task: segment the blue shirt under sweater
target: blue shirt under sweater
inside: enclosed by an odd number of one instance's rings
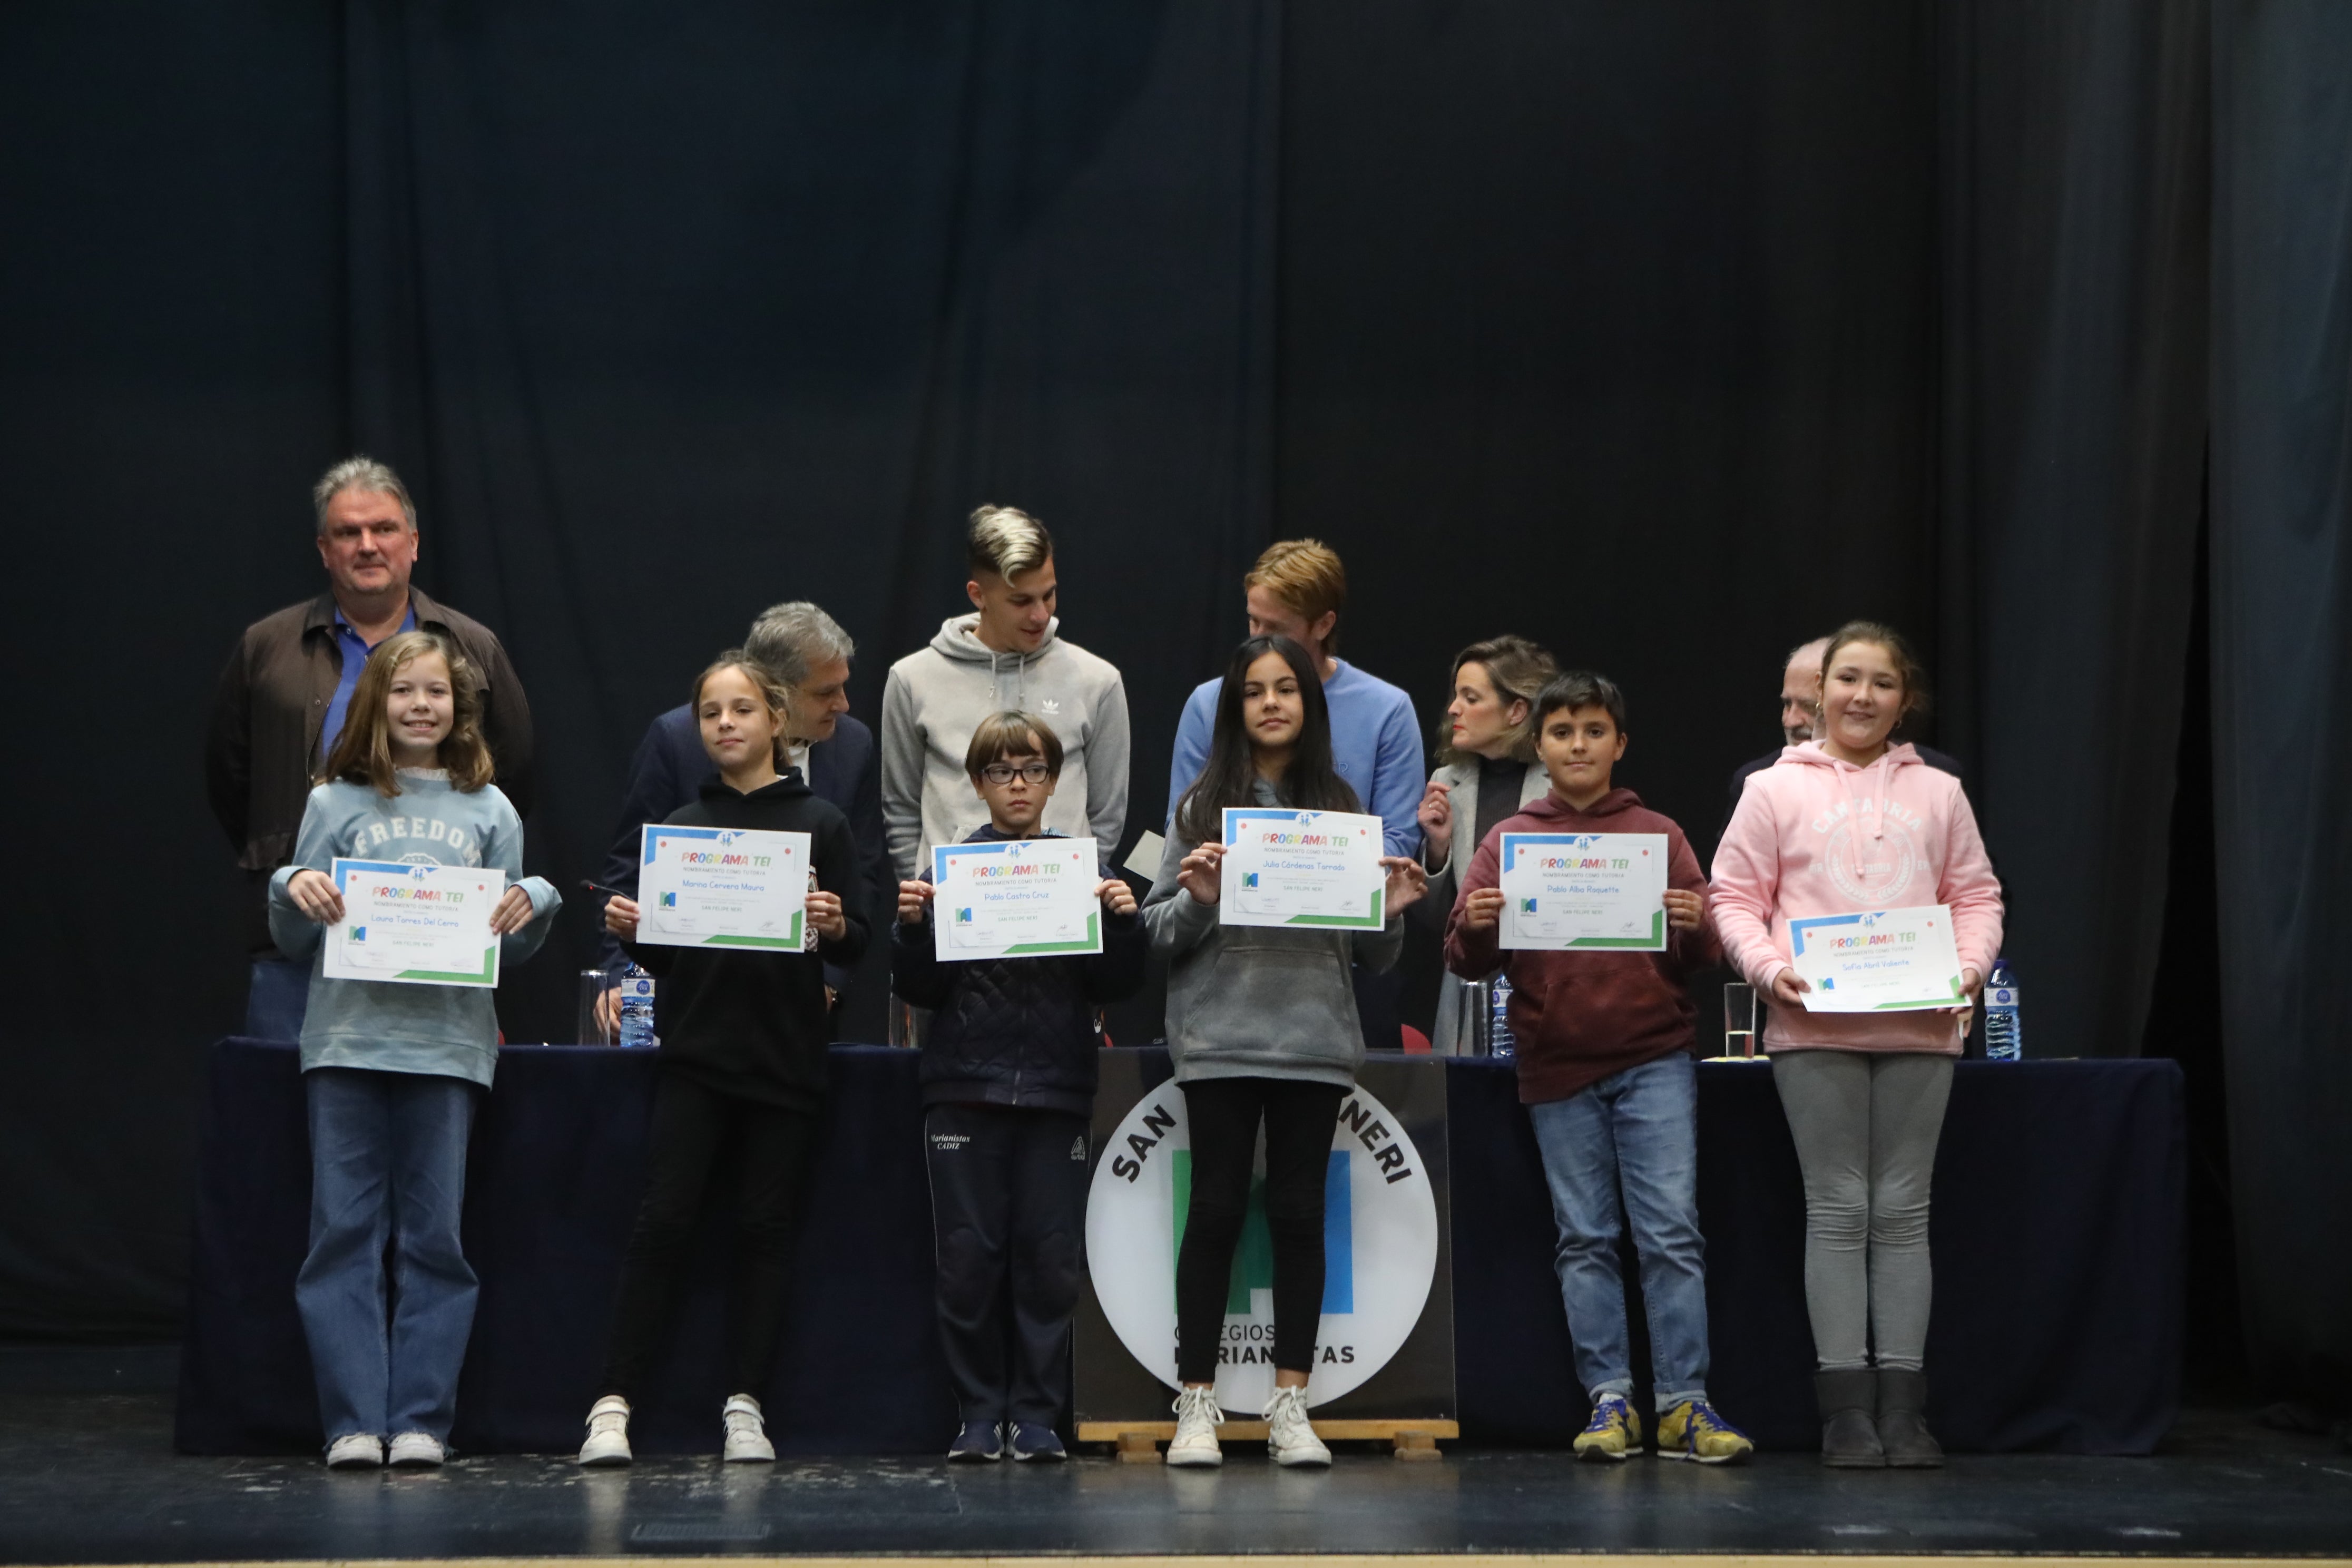
[[[330,702],[322,723],[318,757],[322,761],[331,755],[347,721],[349,706],[363,667],[374,646],[364,642],[338,606],[333,616],[332,627],[341,661],[341,673],[338,687]],[[399,627],[391,636],[417,629],[417,620],[412,598]]]
[[[1329,712],[1335,770],[1356,791],[1364,811],[1382,817],[1387,855],[1415,855],[1419,846],[1418,805],[1426,784],[1423,746],[1412,700],[1402,689],[1337,659],[1335,671],[1323,686]],[[1208,762],[1222,679],[1202,682],[1186,701],[1175,743],[1167,806],[1171,811]]]
[[[368,785],[336,779],[310,791],[290,863],[272,875],[268,913],[272,938],[289,957],[310,959],[311,975],[300,1047],[302,1070],[331,1067],[454,1077],[488,1087],[495,1068],[498,1028],[491,990],[476,987],[329,978],[323,974],[323,930],[295,905],[288,889],[294,874],[306,868],[331,875],[335,858],[500,869],[530,898],[532,921],[501,941],[500,967],[530,958],[544,940],[562,899],[544,879],[522,876],[522,826],[509,799],[493,784],[472,792],[458,792],[440,771],[403,770],[396,774],[401,794],[387,798]]]

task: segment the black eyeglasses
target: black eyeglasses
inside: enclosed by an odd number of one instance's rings
[[[1041,761],[1032,761],[1016,767],[1010,763],[997,763],[985,765],[982,771],[982,777],[991,784],[1002,785],[1011,783],[1016,775],[1034,785],[1046,782],[1052,773],[1047,763]]]

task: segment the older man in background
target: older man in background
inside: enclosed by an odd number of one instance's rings
[[[1816,637],[1791,650],[1785,662],[1780,697],[1780,721],[1785,746],[1803,745],[1813,738],[1813,725],[1822,689],[1822,663],[1828,652],[1828,637]],[[1749,777],[1779,763],[1782,751],[1777,750],[1742,764],[1731,777],[1726,813],[1717,834],[1718,841],[1737,810]],[[1966,782],[1959,761],[1933,748],[1913,742],[1922,762]]]
[[[421,541],[410,492],[389,466],[358,455],[331,467],[313,487],[317,549],[329,581],[326,591],[248,626],[224,668],[216,687],[205,751],[208,798],[247,877],[246,938],[252,957],[245,1034],[271,1040],[298,1038],[306,1007],[309,965],[283,959],[268,937],[265,899],[270,875],[288,861],[315,775],[341,735],[361,670],[373,648],[397,632],[422,628],[452,637],[483,680],[483,731],[496,763],[496,782],[521,815],[532,801],[530,714],[521,685],[498,637],[479,623],[429,598],[411,584]]]

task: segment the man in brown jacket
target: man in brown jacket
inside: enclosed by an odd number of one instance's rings
[[[497,636],[478,623],[432,600],[410,585],[419,545],[414,502],[390,467],[361,456],[331,467],[314,488],[318,548],[330,584],[318,597],[280,610],[247,627],[219,679],[206,743],[208,798],[247,879],[247,935],[253,961],[245,1033],[268,1039],[298,1037],[307,998],[308,966],[284,960],[267,934],[266,889],[271,872],[287,862],[315,775],[340,734],[367,653],[391,635],[415,627],[442,632],[455,640],[484,680],[484,731],[497,764],[497,783],[520,814],[531,805],[532,726],[523,689]]]

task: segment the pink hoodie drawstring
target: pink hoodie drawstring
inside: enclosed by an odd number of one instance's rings
[[[1883,843],[1885,836],[1884,803],[1891,785],[1891,763],[1894,748],[1890,745],[1869,767],[1855,769],[1845,763],[1838,777],[1848,805],[1851,818],[1856,822],[1857,828],[1874,843]],[[1876,858],[1855,853],[1853,869],[1858,879],[1867,880]],[[1857,801],[1852,784],[1857,777],[1864,783],[1864,792]],[[1879,777],[1883,769],[1887,771],[1884,777]],[[1841,766],[1832,761],[1833,769]]]

